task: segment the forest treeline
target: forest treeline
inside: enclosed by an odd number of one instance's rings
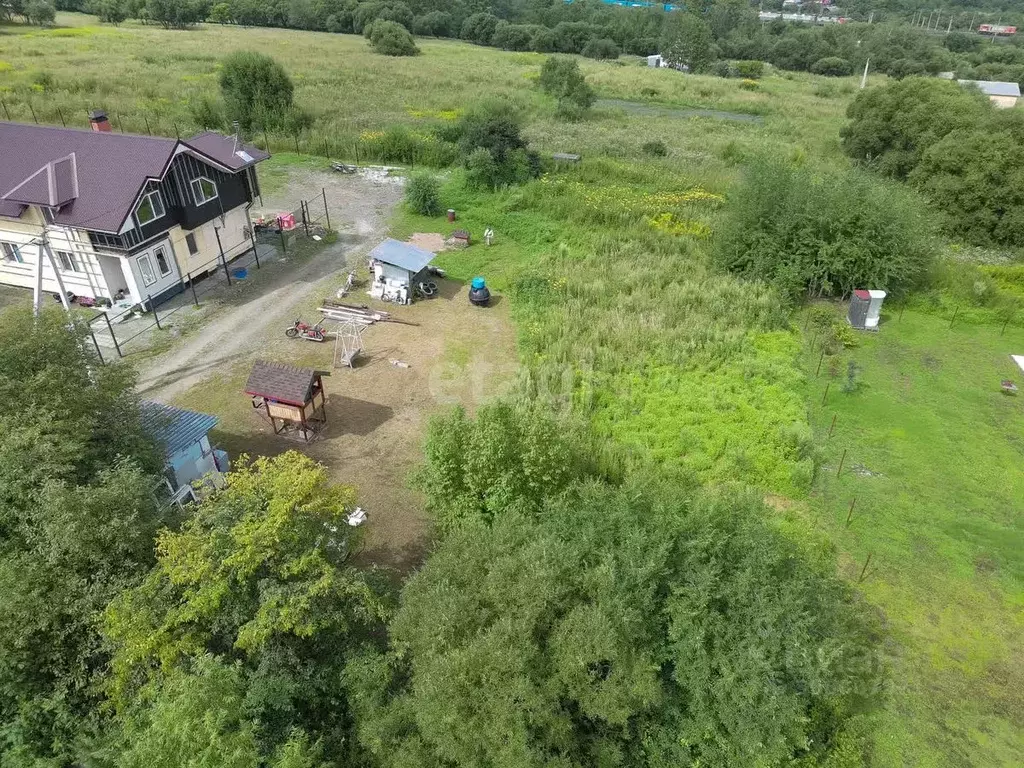
[[[758,7],[745,0],[702,0],[687,12],[666,12],[662,7],[624,8],[592,0],[499,0],[225,0],[57,0],[57,9],[92,12],[104,21],[115,23],[131,18],[168,27],[188,27],[203,22],[362,34],[377,20],[394,22],[415,36],[459,39],[507,50],[580,54],[596,58],[662,53],[694,70],[729,75],[728,60],[764,61],[786,70],[841,76],[861,71],[870,58],[872,70],[898,78],[952,71],[960,78],[1024,82],[1024,39],[994,39],[969,31],[981,21],[1024,24],[1024,14],[1009,8],[1003,13],[999,2],[948,4],[946,11],[928,11],[927,23],[915,4],[881,0],[855,0],[844,5],[842,13],[855,20],[845,24],[811,25],[758,20]],[[53,17],[39,11],[48,0],[5,0],[6,13],[42,23]],[[808,3],[803,12],[827,13],[819,4]],[[418,52],[412,45],[394,53],[409,55]],[[779,1],[763,7],[782,6]]]

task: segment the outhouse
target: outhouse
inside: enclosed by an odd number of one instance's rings
[[[322,373],[311,368],[301,368],[285,364],[256,360],[246,384],[245,393],[251,396],[253,407],[261,412],[270,422],[275,434],[297,437],[307,442],[315,438],[326,422],[325,395],[322,383]]]
[[[852,294],[848,312],[848,321],[853,328],[858,329],[878,331],[881,308],[887,292],[879,290],[855,290]]]
[[[159,443],[164,450],[165,466],[165,479],[172,496],[172,502],[177,503],[194,500],[193,483],[206,479],[212,480],[215,485],[219,483],[220,475],[228,471],[229,462],[227,453],[212,447],[208,434],[218,421],[217,417],[145,399],[141,404],[142,428]]]
[[[370,295],[376,298],[401,304],[411,304],[415,285],[418,280],[425,280],[427,268],[436,254],[411,244],[387,238],[370,252],[371,276]]]

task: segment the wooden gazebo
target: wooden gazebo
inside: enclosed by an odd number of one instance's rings
[[[252,397],[253,407],[259,409],[270,421],[275,434],[292,432],[307,442],[314,438],[326,422],[325,397],[320,372],[310,368],[301,368],[284,364],[257,360],[254,365],[246,384],[245,392]]]

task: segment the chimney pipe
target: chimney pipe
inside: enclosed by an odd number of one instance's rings
[[[241,143],[240,132],[240,125],[239,121],[232,121],[233,133],[233,148],[232,153],[237,152],[240,147]]]
[[[104,110],[92,110],[89,113],[90,124],[94,132],[112,132],[112,127]]]

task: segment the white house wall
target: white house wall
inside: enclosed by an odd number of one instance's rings
[[[70,229],[50,226],[47,231],[49,242],[59,268],[60,262],[56,255],[57,250],[71,253],[79,269],[74,271],[60,269],[60,273],[65,289],[79,295],[94,297],[111,297],[107,280],[94,250],[86,235]],[[39,256],[39,239],[42,233],[42,227],[38,227],[35,232],[29,232],[27,227],[19,226],[18,231],[4,226],[4,222],[0,220],[0,241],[12,243],[19,247],[23,264],[0,258],[0,283],[33,289],[35,284],[35,271]],[[42,287],[45,292],[58,293],[59,289],[53,270],[48,260],[43,258]]]
[[[156,297],[165,291],[181,283],[181,279],[172,246],[169,238],[162,238],[149,245],[143,250],[123,258],[123,265],[126,278],[130,277],[134,285],[133,296],[139,304],[144,301],[147,296]],[[139,262],[141,257],[148,257],[153,270],[156,281],[150,285],[145,284]],[[155,252],[160,246],[164,249],[170,272],[165,276],[160,275]]]

